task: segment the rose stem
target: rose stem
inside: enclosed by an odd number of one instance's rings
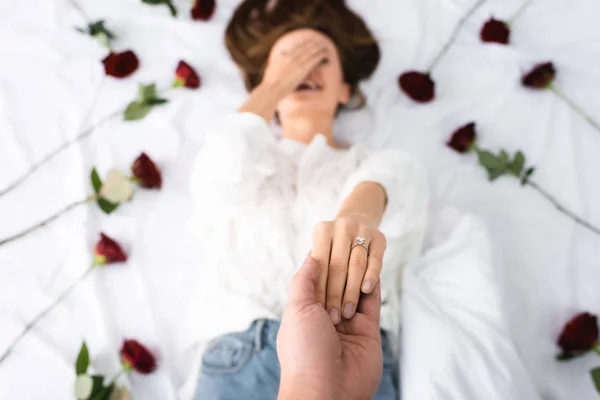
[[[600,354],[600,344],[596,344],[593,348],[594,352],[596,352],[599,356]]]
[[[509,25],[514,23],[524,12],[533,1],[534,0],[527,0],[517,11],[509,21],[507,21]]]
[[[12,351],[14,348],[23,338],[37,323],[42,318],[48,313],[56,307],[63,299],[67,297],[74,288],[82,281],[95,269],[96,265],[94,264],[89,268],[87,269],[85,273],[74,282],[65,290],[62,293],[55,301],[43,310],[34,318],[28,323],[20,334],[15,338],[7,349],[0,357],[0,363],[2,363]]]
[[[100,126],[104,123],[122,113],[124,110],[119,110],[103,118],[75,137],[67,141],[45,156],[39,161],[31,166],[24,174],[6,187],[0,191],[0,197],[15,189],[19,186],[32,174],[38,169],[50,161],[55,157],[67,149],[72,145],[84,139],[89,136]],[[104,78],[99,86],[99,88],[84,120],[85,121],[88,119],[99,97],[99,94],[103,86]]]
[[[466,22],[473,14],[486,0],[478,0],[463,16],[459,21],[455,27],[448,42],[444,46],[440,52],[435,58],[428,69],[428,72],[430,72],[435,68],[442,58],[447,52],[456,39],[463,26]]]
[[[21,238],[34,231],[43,227],[58,218],[62,215],[66,213],[80,205],[84,204],[95,199],[95,195],[89,196],[82,200],[80,200],[69,205],[50,217],[31,227],[19,233],[4,239],[0,240],[0,246],[4,245],[17,239]]]
[[[88,17],[86,13],[81,6],[76,0],[67,0],[70,5],[80,14],[87,24],[88,23],[90,22],[90,18]]]
[[[593,119],[580,107],[572,100],[559,90],[551,85],[549,89],[565,102],[576,112],[582,117],[591,125],[600,132],[600,124]]]
[[[558,210],[572,219],[577,223],[585,227],[596,234],[600,235],[600,228],[597,227],[584,220],[571,211],[567,209],[561,204],[558,201],[555,197],[548,193],[545,189],[541,188],[538,184],[531,180],[527,180],[526,184],[537,191],[541,195],[551,202]]]

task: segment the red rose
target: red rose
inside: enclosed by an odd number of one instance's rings
[[[599,332],[596,316],[586,312],[578,314],[567,323],[563,329],[558,339],[557,343],[564,355],[568,355],[571,353],[579,353],[588,351],[598,344]]]
[[[185,86],[183,87],[194,89],[200,87],[200,78],[194,69],[188,64],[184,61],[179,61],[175,74],[176,76],[176,80],[179,84]]]
[[[522,80],[522,84],[527,87],[537,89],[542,89],[550,87],[554,79],[556,74],[556,70],[551,62],[548,62],[536,65],[530,72],[523,76]]]
[[[133,339],[128,339],[123,342],[120,352],[121,362],[125,369],[129,370],[133,369],[139,373],[146,374],[152,373],[157,368],[155,356],[143,345],[139,342]]]
[[[139,60],[133,51],[130,50],[118,53],[111,52],[102,62],[103,62],[106,74],[118,78],[124,78],[130,75],[136,71],[139,65]]]
[[[435,89],[435,84],[432,80],[429,74],[414,71],[410,71],[402,74],[398,79],[399,85],[404,92],[412,99],[418,102],[422,102],[423,103],[431,101],[434,97]]]
[[[483,42],[492,42],[502,44],[508,44],[510,36],[510,30],[508,24],[503,21],[491,18],[484,24],[480,32],[480,37]]]
[[[199,20],[206,21],[210,19],[214,13],[216,6],[215,0],[195,0],[193,7],[191,10],[191,18],[194,20]]]
[[[447,146],[459,153],[464,153],[468,152],[476,140],[475,123],[471,122],[457,129],[452,135],[450,139],[447,143]]]
[[[100,265],[104,265],[119,262],[125,262],[127,259],[126,255],[122,249],[119,244],[109,237],[102,233],[101,232],[101,237],[96,246],[95,251],[95,256],[96,264]]]
[[[160,189],[162,185],[162,179],[160,171],[155,164],[145,153],[143,153],[132,163],[131,169],[133,176],[141,187],[149,189]]]

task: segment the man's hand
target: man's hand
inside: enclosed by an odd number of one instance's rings
[[[309,255],[293,279],[288,304],[284,312],[277,342],[277,349],[281,367],[281,382],[279,398],[283,400],[296,399],[314,400],[321,399],[339,399],[362,400],[371,399],[377,391],[382,374],[383,360],[379,323],[381,303],[381,293],[379,282],[369,295],[363,294],[359,302],[358,311],[351,320],[343,320],[338,325],[334,325],[328,313],[316,299],[316,288],[320,270],[317,262]]]

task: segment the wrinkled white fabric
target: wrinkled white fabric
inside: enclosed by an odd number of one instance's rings
[[[502,305],[497,271],[492,262],[489,238],[482,224],[478,219],[450,208],[443,208],[432,222],[423,256],[406,267],[404,271],[403,304],[405,320],[402,345],[403,365],[401,383],[402,399],[453,400],[537,400],[541,399],[510,338]]]

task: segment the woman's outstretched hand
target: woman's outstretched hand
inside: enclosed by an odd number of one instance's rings
[[[372,292],[379,281],[384,253],[387,245],[385,237],[379,230],[354,218],[346,216],[332,221],[321,222],[314,228],[311,256],[318,261],[319,269],[319,276],[316,288],[316,301],[324,305],[332,320],[336,325],[345,319],[351,319],[355,314],[361,292],[367,294]],[[359,246],[358,241],[364,243]]]
[[[317,300],[317,284],[320,274],[319,264],[309,255],[303,265],[296,274],[292,281],[288,303],[284,311],[277,342],[277,351],[281,366],[280,400],[305,400],[328,399],[351,400],[372,398],[377,391],[381,379],[383,360],[379,323],[381,303],[380,283],[375,283],[371,294],[361,296],[357,312],[352,320],[344,320],[339,324],[334,326],[328,314]]]

